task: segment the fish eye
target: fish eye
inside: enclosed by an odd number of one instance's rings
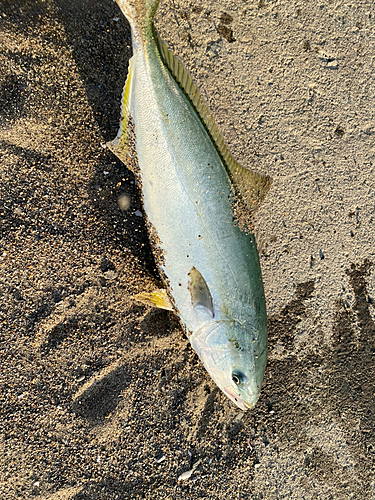
[[[232,372],[232,381],[238,386],[246,382],[246,376],[240,371],[236,370]]]

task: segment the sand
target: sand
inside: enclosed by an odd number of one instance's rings
[[[0,200],[1,230],[0,253],[1,329],[0,498],[57,500],[162,499],[375,499],[375,342],[375,228],[375,81],[375,10],[372,0],[347,3],[336,0],[313,2],[223,0],[191,3],[184,0],[163,0],[155,22],[166,43],[184,62],[215,117],[233,155],[241,163],[273,177],[273,185],[255,220],[263,242],[261,260],[269,318],[269,359],[261,398],[255,409],[244,414],[220,393],[204,370],[173,313],[151,309],[131,299],[137,292],[154,288],[157,277],[133,174],[103,146],[117,134],[121,93],[131,52],[129,27],[113,1],[2,0],[0,12]]]

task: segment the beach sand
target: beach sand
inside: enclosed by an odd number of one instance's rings
[[[272,176],[274,184],[255,221],[262,240],[261,262],[269,317],[269,358],[261,397],[254,411],[241,412],[218,390],[197,358],[174,315],[133,302],[136,292],[154,289],[157,277],[144,222],[140,197],[133,175],[104,145],[117,134],[121,95],[131,51],[129,26],[113,1],[2,0],[0,11],[0,201],[1,229],[0,252],[1,330],[0,495],[1,499],[86,500],[133,499],[204,499],[266,500],[288,498],[311,500],[375,499],[375,309],[375,38],[375,8],[372,0],[347,3],[338,0],[299,2],[262,0],[210,1],[163,0],[155,22],[164,40],[186,66],[215,117],[233,155],[243,165]]]

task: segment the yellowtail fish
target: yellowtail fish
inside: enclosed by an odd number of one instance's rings
[[[254,209],[262,201],[270,186],[269,178],[242,168],[232,158],[209,112],[184,67],[168,50],[156,32],[152,22],[160,0],[116,0],[131,25],[133,52],[123,93],[121,126],[118,135],[111,145],[116,155],[128,165],[133,143],[138,161],[138,179],[142,188],[143,203],[161,274],[166,288],[137,295],[138,300],[176,312],[185,328],[191,344],[212,378],[223,392],[242,410],[252,408],[258,399],[266,366],[267,350],[266,307],[257,247],[254,236],[244,231],[234,222],[233,205],[233,186],[242,202]]]

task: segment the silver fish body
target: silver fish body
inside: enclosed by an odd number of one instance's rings
[[[150,223],[157,236],[163,257],[159,263],[175,308],[186,330],[191,344],[211,376],[223,392],[243,410],[253,407],[258,399],[265,369],[267,352],[266,308],[258,254],[254,235],[244,233],[234,222],[231,195],[231,182],[223,161],[194,108],[161,59],[152,31],[146,29],[140,34],[128,9],[124,9],[132,24],[134,53],[131,61],[127,95],[127,109],[135,124],[136,149],[139,163],[144,209]],[[125,2],[119,2],[121,8]]]

